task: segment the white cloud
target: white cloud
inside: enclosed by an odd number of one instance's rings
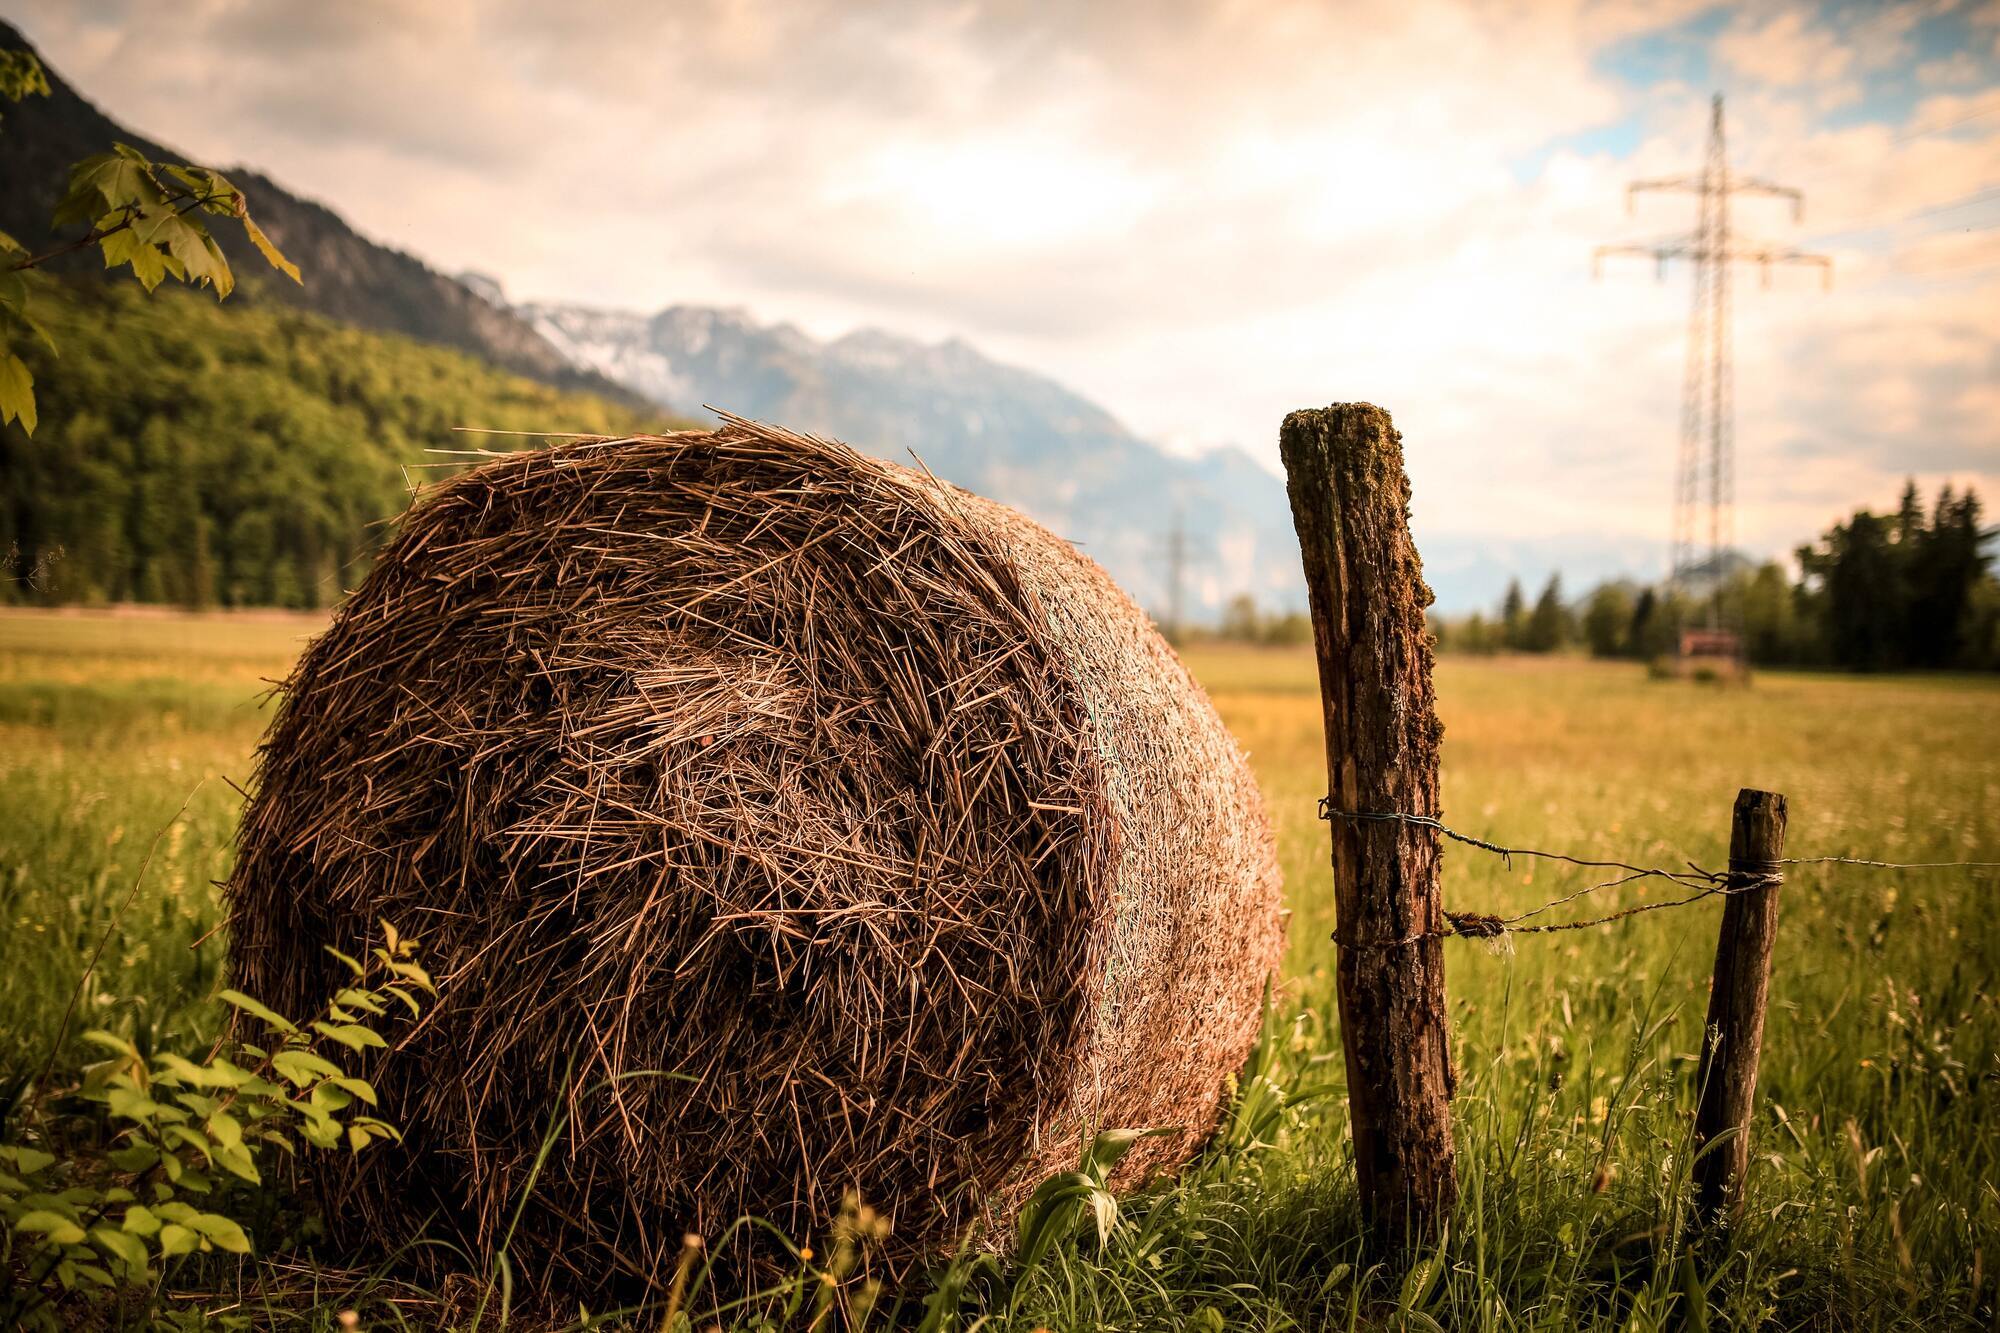
[[[1763,19],[1747,14],[1738,18],[1716,42],[1716,54],[1736,71],[1758,82],[1778,87],[1837,83],[1847,75],[1855,62],[1855,52],[1830,30],[1816,22],[1814,13],[1796,7]]]

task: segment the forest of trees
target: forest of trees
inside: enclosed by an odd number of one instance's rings
[[[190,605],[315,607],[328,604],[356,581],[385,532],[379,521],[399,513],[408,501],[404,466],[438,464],[427,448],[528,446],[533,440],[452,436],[452,427],[614,433],[663,427],[659,417],[510,375],[462,353],[348,327],[272,304],[218,303],[176,288],[145,295],[131,284],[78,281],[48,284],[35,306],[61,355],[33,342],[17,345],[34,376],[42,423],[32,439],[16,424],[0,429],[0,548],[7,556],[0,602],[91,603],[132,600]]]
[[[1602,584],[1574,604],[1565,601],[1559,577],[1552,577],[1531,605],[1514,582],[1496,612],[1433,621],[1441,649],[1467,652],[1551,652],[1577,647],[1597,656],[1652,660],[1674,653],[1680,627],[1706,623],[1710,598],[1720,597],[1721,619],[1741,632],[1746,655],[1753,664],[1835,667],[1863,671],[1910,669],[2000,670],[2000,583],[1991,572],[1993,531],[1985,528],[1977,492],[1945,486],[1928,509],[1912,481],[1891,514],[1859,511],[1795,553],[1800,575],[1795,582],[1778,562],[1733,567],[1719,582],[1719,589],[1700,598],[1623,581]]]

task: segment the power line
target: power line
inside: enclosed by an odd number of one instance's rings
[[[1988,186],[1907,212],[1900,207],[1869,212],[1848,220],[1846,224],[1835,229],[1816,233],[1811,240],[1821,243],[1828,239],[1876,230],[1933,217],[2000,198],[2000,186]]]
[[[2000,113],[2000,101],[1943,123],[1905,132],[1892,137],[1881,146],[1885,149],[1959,128],[1973,121]],[[1871,169],[1879,164],[1872,162],[1834,164],[1800,176],[1801,184],[1808,184],[1832,177],[1850,175]]]
[[[1593,254],[1594,273],[1608,256],[1641,255],[1654,259],[1663,275],[1671,259],[1690,259],[1694,267],[1675,484],[1668,585],[1689,590],[1701,568],[1695,557],[1705,509],[1707,546],[1706,577],[1714,593],[1708,599],[1709,629],[1724,629],[1721,593],[1725,552],[1733,545],[1734,493],[1733,382],[1730,291],[1732,266],[1740,261],[1758,264],[1767,277],[1776,265],[1817,265],[1831,284],[1831,259],[1794,248],[1739,243],[1732,231],[1729,203],[1735,195],[1754,194],[1791,201],[1795,220],[1802,213],[1803,197],[1799,189],[1732,173],[1728,164],[1722,96],[1712,98],[1710,131],[1705,162],[1699,173],[1634,181],[1627,189],[1628,210],[1642,192],[1667,191],[1692,193],[1698,200],[1698,220],[1693,232],[1652,243],[1602,245]]]

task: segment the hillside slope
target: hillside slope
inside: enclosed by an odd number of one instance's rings
[[[510,371],[553,384],[623,398],[627,392],[571,362],[511,311],[501,308],[411,256],[363,238],[325,206],[291,194],[254,170],[206,162],[223,171],[244,192],[259,223],[302,272],[302,285],[274,276],[234,225],[216,225],[213,230],[242,283],[237,299],[278,301],[365,328],[402,335],[477,355]],[[50,241],[49,215],[65,189],[70,165],[123,141],[159,160],[180,161],[181,155],[108,118],[50,69],[51,94],[7,106],[0,136],[0,228],[34,250]],[[101,261],[88,251],[57,265],[70,273],[100,272]],[[34,48],[19,31],[0,19],[0,48]]]
[[[426,450],[531,447],[531,437],[453,435],[454,426],[612,434],[670,426],[665,414],[556,388],[498,370],[460,352],[352,328],[282,306],[252,306],[171,288],[147,298],[133,283],[51,283],[37,304],[62,353],[58,358],[36,343],[21,348],[36,378],[42,423],[32,440],[15,425],[0,430],[0,546],[10,566],[0,584],[0,601],[85,602],[127,600],[309,607],[327,604],[358,578],[390,518],[405,507],[409,482],[433,478],[441,457]]]

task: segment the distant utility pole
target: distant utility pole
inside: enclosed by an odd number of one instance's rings
[[[1654,258],[1663,279],[1670,258],[1693,260],[1694,284],[1688,334],[1676,480],[1669,586],[1687,588],[1699,566],[1695,554],[1705,493],[1708,556],[1707,569],[1716,594],[1709,599],[1709,628],[1719,628],[1723,556],[1734,540],[1733,372],[1731,348],[1730,272],[1734,261],[1759,263],[1766,287],[1775,264],[1811,264],[1820,266],[1830,287],[1832,263],[1827,256],[1759,245],[1739,245],[1732,235],[1729,201],[1736,194],[1755,194],[1790,199],[1795,222],[1802,216],[1803,196],[1798,190],[1731,173],[1727,162],[1722,96],[1714,95],[1706,163],[1699,174],[1635,181],[1628,188],[1628,212],[1641,191],[1684,191],[1697,195],[1699,210],[1695,232],[1651,243],[1598,246],[1592,263],[1595,276],[1605,256],[1635,254]]]
[[[1183,587],[1186,558],[1186,538],[1184,512],[1176,508],[1168,537],[1168,638],[1178,643],[1183,629]]]

